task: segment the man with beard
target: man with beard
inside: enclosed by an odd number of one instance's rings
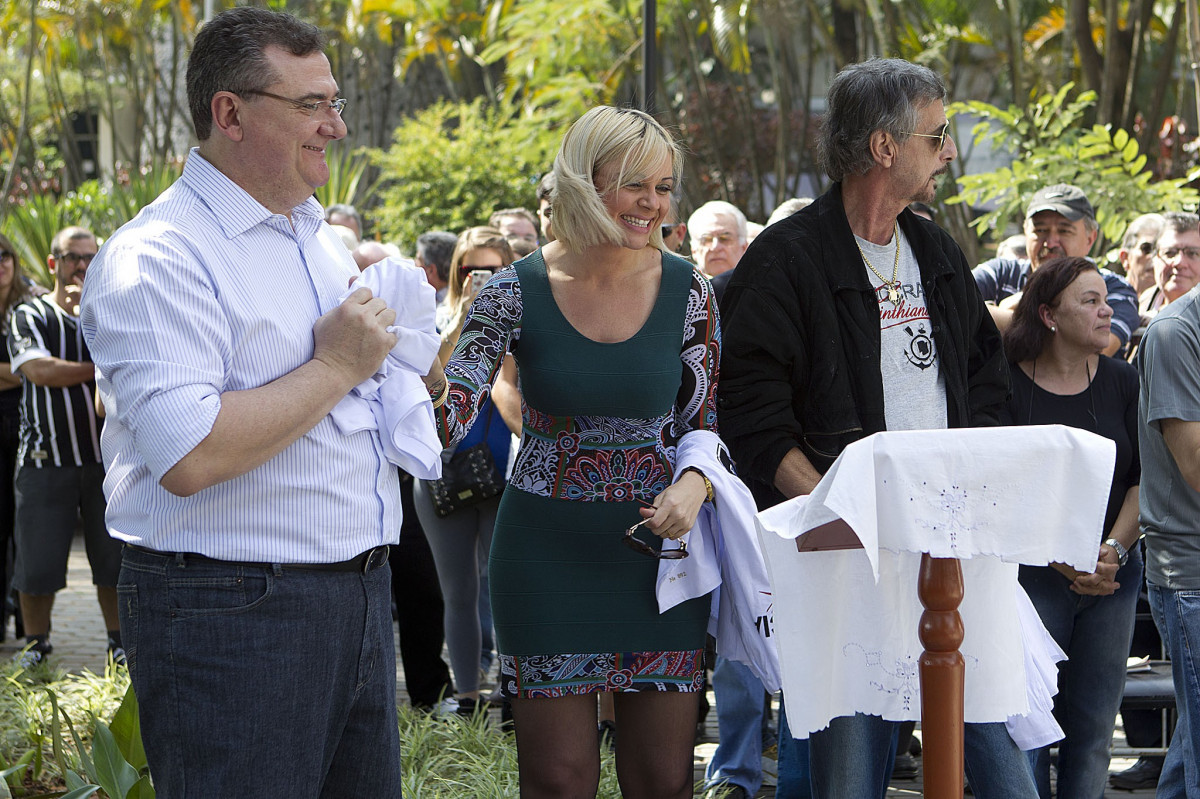
[[[1052,257],[1086,257],[1097,239],[1099,231],[1093,207],[1082,190],[1070,184],[1053,184],[1036,191],[1027,207],[1024,225],[1028,259],[990,259],[972,270],[976,282],[997,326],[1003,331],[1009,324],[1021,291],[1034,270]],[[1103,352],[1110,356],[1124,350],[1132,333],[1139,327],[1138,298],[1128,281],[1105,269],[1100,268],[1108,289],[1108,303],[1113,309],[1109,346]]]
[[[108,650],[117,662],[125,660],[118,619],[116,586],[120,564],[120,543],[109,537],[105,524],[104,473],[99,440],[100,421],[94,404],[95,368],[80,330],[79,297],[90,264],[97,253],[97,239],[90,230],[72,225],[56,233],[46,265],[54,278],[53,292],[18,303],[10,315],[9,347],[12,372],[22,380],[20,439],[15,481],[15,570],[13,584],[17,588],[28,646],[17,658],[23,666],[39,665],[53,649],[49,638],[55,594],[66,585],[68,557],[76,528],[81,522],[97,595],[108,634]]]
[[[957,154],[944,109],[946,90],[940,78],[929,69],[896,59],[875,59],[845,68],[832,82],[820,138],[821,161],[834,186],[813,204],[764,230],[743,256],[721,302],[725,344],[718,410],[723,435],[761,509],[811,491],[843,448],[878,431],[995,425],[1008,392],[1007,370],[998,333],[972,282],[966,259],[949,234],[906,209],[911,201],[932,202],[938,181]],[[886,793],[900,723],[859,713],[836,718],[809,737],[812,795],[821,799],[882,799]],[[977,798],[1036,797],[1030,766],[1001,723],[965,725],[966,771]],[[790,763],[781,754],[779,794],[803,788]],[[854,597],[830,597],[830,603],[860,601]],[[877,616],[861,614],[864,624]]]

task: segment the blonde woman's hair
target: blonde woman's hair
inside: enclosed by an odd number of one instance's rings
[[[469,252],[482,249],[493,250],[501,256],[502,268],[509,266],[515,260],[511,246],[500,231],[492,227],[478,226],[464,230],[459,236],[451,260],[448,281],[446,301],[452,305],[458,302],[462,295],[462,284],[464,276],[461,267],[463,261]]]
[[[551,197],[555,237],[574,253],[599,244],[620,244],[623,240],[623,229],[611,218],[604,206],[601,191],[615,191],[621,186],[653,177],[650,172],[669,157],[672,165],[672,176],[677,186],[681,176],[683,157],[680,147],[667,131],[650,115],[638,110],[601,106],[591,110],[573,124],[566,134],[553,165],[556,186]],[[596,177],[601,169],[613,163],[619,164],[616,180],[602,189],[596,186]],[[661,227],[656,224],[650,233],[650,245],[663,249]]]

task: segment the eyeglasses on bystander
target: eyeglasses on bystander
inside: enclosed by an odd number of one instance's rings
[[[1200,260],[1200,248],[1194,247],[1184,247],[1180,248],[1170,248],[1163,250],[1157,250],[1155,254],[1163,260],[1168,262],[1176,260],[1181,254],[1189,259],[1193,261]]]
[[[88,266],[96,256],[97,253],[90,253],[82,254],[69,252],[54,255],[56,260],[75,265],[81,263]]]

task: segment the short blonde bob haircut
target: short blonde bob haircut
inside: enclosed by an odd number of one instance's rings
[[[672,176],[677,187],[682,173],[683,155],[678,144],[654,118],[639,110],[600,106],[589,111],[572,125],[566,134],[553,165],[556,186],[551,199],[555,237],[573,252],[579,252],[589,247],[604,244],[620,244],[623,240],[623,230],[610,216],[603,203],[602,191],[614,191],[619,187],[653,177],[650,173],[669,157],[672,164]],[[620,164],[616,180],[609,186],[597,187],[596,180],[601,169],[613,163]],[[661,226],[656,225],[650,234],[650,245],[663,250]]]
[[[494,228],[485,226],[467,228],[459,236],[451,260],[449,271],[446,302],[456,304],[462,296],[462,284],[465,276],[461,264],[469,252],[482,249],[492,250],[500,255],[503,269],[512,264],[515,259],[511,246],[500,231]]]

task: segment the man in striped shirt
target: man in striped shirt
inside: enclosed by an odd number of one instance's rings
[[[19,657],[24,666],[40,663],[52,650],[49,633],[55,593],[65,586],[70,545],[80,517],[100,605],[109,637],[109,649],[118,660],[123,660],[115,589],[120,561],[120,544],[109,537],[104,524],[103,468],[99,442],[99,426],[94,401],[94,368],[80,330],[78,312],[81,290],[88,267],[98,248],[93,232],[79,227],[67,227],[54,236],[47,264],[55,279],[53,292],[21,302],[11,315],[9,343],[12,370],[22,379],[20,445],[15,483],[16,513],[16,561],[14,584],[18,590],[28,647]]]

